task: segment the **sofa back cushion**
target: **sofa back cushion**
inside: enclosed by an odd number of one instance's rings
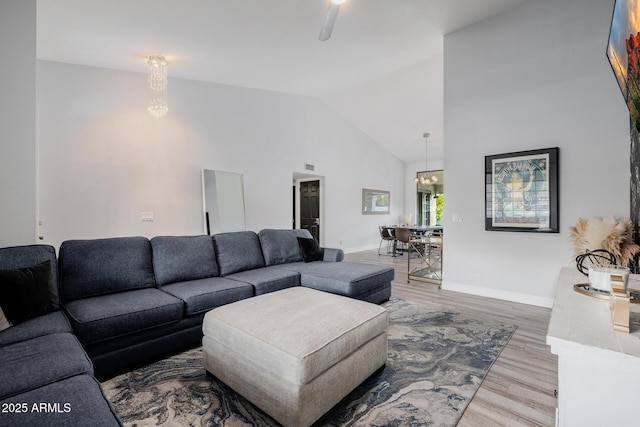
[[[136,289],[155,287],[150,241],[143,237],[121,237],[119,238],[84,240],[70,240],[62,243],[59,254],[60,294],[62,303],[83,298]]]
[[[219,276],[219,270],[216,260],[213,239],[209,236],[204,235],[200,236],[160,236],[150,239],[152,250],[154,271],[156,283],[160,286],[178,282]]]
[[[302,253],[299,246],[297,237],[307,238],[312,238],[311,234],[308,230],[304,229],[284,230],[286,229],[264,229],[259,232],[259,237],[266,265],[268,266],[303,261]]]
[[[55,309],[59,308],[59,298],[58,275],[57,261],[54,247],[49,245],[26,245],[22,246],[0,248],[0,269],[18,269],[32,267],[46,261],[50,261],[50,269],[51,275],[48,282],[49,286],[49,293],[51,305]]]
[[[218,264],[220,269],[220,275],[224,276],[238,272],[263,267],[265,266],[259,239],[257,234],[252,231],[242,231],[217,234],[213,237],[214,241]]]

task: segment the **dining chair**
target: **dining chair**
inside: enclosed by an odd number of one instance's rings
[[[382,242],[385,241],[387,242],[387,254],[390,254],[395,246],[395,242],[396,238],[392,233],[392,229],[388,227],[384,226],[379,226],[379,232],[381,238],[379,246],[378,255],[382,255],[380,253]],[[392,254],[395,255],[395,253]]]
[[[394,229],[394,233],[396,240],[396,244],[394,248],[394,253],[399,250],[401,253],[409,249],[409,241],[412,237],[411,230],[408,228],[403,227],[399,227]],[[397,241],[400,242],[402,247],[400,248],[397,247]]]

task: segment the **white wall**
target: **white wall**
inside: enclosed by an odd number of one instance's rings
[[[572,251],[568,238],[568,229],[580,217],[615,215],[629,216],[629,121],[628,114],[605,54],[614,0],[537,0],[526,2],[500,15],[445,37],[445,160],[446,182],[444,274],[443,288],[548,306],[552,304],[559,268],[572,262]],[[484,231],[484,156],[508,152],[560,146],[560,234],[542,234]],[[463,217],[463,223],[452,223],[454,213]]]
[[[3,0],[0,4],[0,55],[2,59],[0,89],[0,247],[36,243],[36,238],[36,94],[35,86],[36,70],[36,0]]]
[[[377,246],[379,239],[377,225],[390,222],[403,211],[404,164],[318,100],[312,98],[170,78],[168,90],[169,115],[160,119],[151,118],[145,110],[148,99],[146,75],[38,60],[39,137],[40,141],[40,216],[44,241],[56,246],[66,239],[140,235],[145,236],[203,234],[201,168],[243,173],[248,229],[290,228],[292,212],[292,181],[294,172],[304,172],[304,163],[314,164],[316,174],[324,177],[325,189],[324,245],[351,250]],[[361,216],[361,191],[362,187],[391,190],[391,214],[387,216]],[[140,212],[154,212],[154,222],[140,222]]]

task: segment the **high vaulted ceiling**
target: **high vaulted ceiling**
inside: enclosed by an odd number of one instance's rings
[[[430,132],[429,157],[442,159],[443,152],[443,35],[485,19],[526,0],[349,0],[341,6],[332,36],[328,41],[322,42],[317,39],[330,0],[37,0],[37,55],[39,59],[146,73],[146,59],[151,54],[163,54],[169,62],[169,76],[317,97],[321,99],[365,133],[405,162],[424,160],[424,132]]]

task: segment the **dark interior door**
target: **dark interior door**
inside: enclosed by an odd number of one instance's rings
[[[301,228],[309,230],[312,236],[319,242],[320,228],[319,202],[320,194],[320,181],[306,181],[300,183],[300,194]]]

